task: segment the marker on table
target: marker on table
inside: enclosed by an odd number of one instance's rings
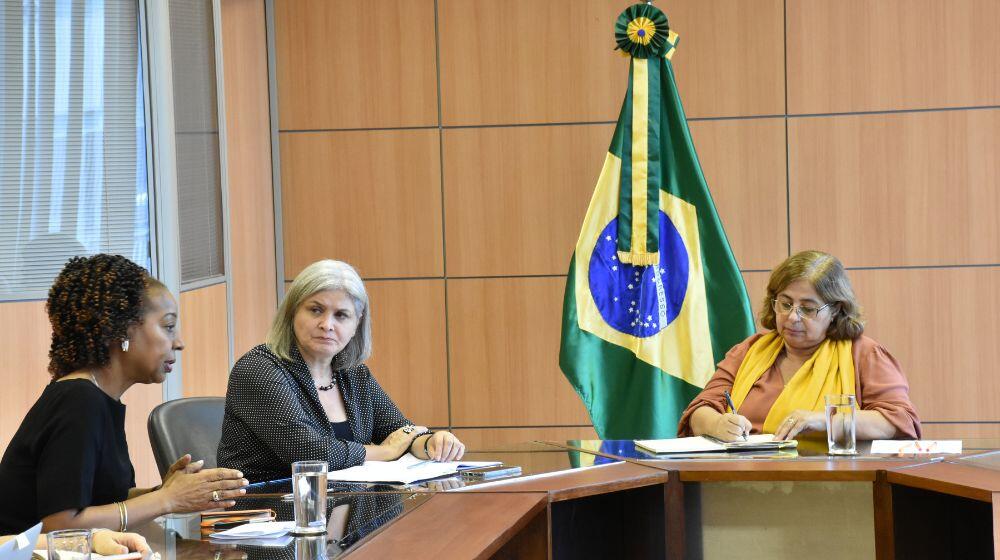
[[[723,393],[727,403],[733,414],[738,414],[736,408],[728,391],[724,391]],[[741,434],[744,441],[747,441],[747,435],[745,431]]]

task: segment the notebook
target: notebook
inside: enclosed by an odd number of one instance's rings
[[[501,461],[467,461],[437,462],[418,459],[409,453],[394,461],[367,461],[361,465],[342,470],[329,472],[328,477],[329,481],[380,483],[408,484],[454,474],[463,470],[500,465]]]
[[[798,442],[794,440],[775,441],[772,434],[758,434],[748,436],[746,441],[724,442],[711,437],[705,436],[652,440],[635,440],[635,446],[655,454],[672,454],[718,452],[763,451],[790,449],[797,447]]]

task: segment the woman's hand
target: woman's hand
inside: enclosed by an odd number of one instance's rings
[[[186,454],[179,458],[168,470],[163,477],[164,483],[177,473],[180,472],[191,474],[201,471],[204,465],[204,460],[200,460],[192,462],[192,458],[190,454]]]
[[[744,435],[749,434],[752,429],[752,424],[746,417],[736,414],[728,413],[718,415],[712,428],[708,434],[717,439],[726,442],[731,442],[743,439]]]
[[[197,512],[212,509],[232,507],[235,503],[233,498],[243,495],[248,481],[242,478],[242,473],[232,469],[217,468],[200,470],[197,474],[177,471],[165,481],[159,492],[163,494],[168,512],[175,513]]]
[[[442,492],[452,490],[463,487],[467,484],[458,476],[450,477],[450,478],[426,481],[425,486],[427,491],[436,492]],[[417,488],[416,491],[422,491],[422,488]]]
[[[428,457],[430,459],[441,462],[453,461],[461,459],[465,451],[465,447],[452,433],[445,431],[437,431],[432,435],[427,443]]]
[[[106,530],[94,531],[92,535],[94,552],[106,556],[111,555],[124,554],[128,552],[139,552],[143,553],[151,551],[146,539],[141,535],[134,533],[123,533]]]
[[[427,431],[427,428],[422,426],[405,426],[389,434],[386,438],[380,445],[394,459],[403,455],[408,451],[411,444],[417,435]]]
[[[774,440],[789,440],[794,438],[800,433],[806,432],[825,431],[826,427],[825,414],[821,412],[817,412],[802,410],[795,410],[784,419],[779,426],[774,435]]]

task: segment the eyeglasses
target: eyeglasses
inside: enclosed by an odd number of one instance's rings
[[[788,315],[794,310],[801,319],[810,320],[815,319],[821,311],[834,304],[829,302],[821,307],[817,307],[797,305],[781,300],[773,299],[773,310],[777,313],[783,315]]]

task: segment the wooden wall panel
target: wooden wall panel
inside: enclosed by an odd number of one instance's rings
[[[229,339],[227,315],[226,284],[217,284],[212,286],[184,292],[180,296],[180,314],[181,336],[187,347],[182,353],[183,397],[208,396],[225,396],[230,368],[229,357]]]
[[[687,117],[705,117],[771,115],[784,114],[784,103],[783,2],[779,0],[717,0],[709,2],[693,2],[689,0],[658,0],[654,3],[668,16],[671,27],[679,34],[680,41],[672,62]],[[620,10],[628,4],[616,4]]]
[[[0,385],[3,389],[0,393],[0,449],[5,449],[20,425],[24,417],[51,379],[48,369],[48,353],[51,342],[51,329],[45,309],[45,301],[0,303],[0,327],[4,346],[0,356]]]
[[[613,130],[613,125],[484,128],[445,130],[443,143],[448,275],[453,276],[474,276],[528,274],[566,274],[585,213],[605,159]]]
[[[922,419],[934,421],[1000,421],[1000,378],[995,373],[1000,351],[1000,328],[996,320],[1000,313],[1000,267],[969,268],[873,270],[857,270],[848,272],[868,319],[866,333],[886,346],[902,365],[910,383],[912,399]]]
[[[438,121],[434,7],[433,0],[288,0],[275,2],[275,17],[280,130],[364,128],[436,125]]]
[[[996,218],[1000,205],[1000,157],[1000,109],[793,119],[789,122],[792,250],[815,248],[829,251],[839,256],[847,266],[907,266],[1000,263],[1000,223]]]
[[[799,0],[788,2],[788,106],[791,114],[868,111],[986,105],[1000,105],[1000,42],[996,41],[996,30],[1000,17],[1000,4],[993,0],[845,0]]]
[[[149,442],[147,425],[149,415],[152,409],[163,402],[163,392],[162,385],[153,384],[151,385],[134,385],[123,395],[121,400],[126,406],[126,434],[130,455],[135,471],[137,487],[146,488],[158,485],[162,482],[152,452],[151,446]]]
[[[440,0],[439,5],[442,117],[444,125],[584,122],[616,120],[627,83],[628,59],[614,51],[614,21],[627,4],[602,0],[471,2],[464,0]],[[665,2],[659,4],[682,39],[674,59],[688,117],[782,113],[784,105],[783,71],[782,2],[775,0],[750,3],[735,0],[717,2]]]
[[[691,134],[708,184],[740,269],[770,270],[787,256],[787,235],[785,125],[783,119],[755,119],[751,120],[703,121],[690,123]]]
[[[230,272],[234,321],[234,360],[263,340],[276,309],[276,275],[269,102],[265,20],[263,3],[258,0],[222,0],[222,11],[227,147]]]
[[[413,277],[441,276],[443,272],[439,139],[437,130],[407,130],[321,133],[281,133],[282,202],[285,270],[286,278],[291,279],[306,265],[323,258],[343,260],[355,266],[364,277]]]
[[[926,439],[963,439],[963,446],[965,451],[979,448],[993,450],[1000,448],[1000,422],[982,423],[937,423],[923,421],[922,426],[922,437]]]
[[[503,2],[473,2],[466,0],[439,0],[439,17],[442,121],[444,125],[456,125],[611,121],[617,119],[626,85],[629,62],[614,51],[613,23],[626,4],[604,0],[558,0],[543,2],[528,0],[510,0]]]
[[[368,364],[374,376],[407,417],[420,425],[439,427],[448,426],[448,385],[446,356],[444,280],[404,280],[400,281],[376,281],[367,283],[371,303],[373,326],[373,355]]]
[[[742,274],[746,287],[756,327],[760,329],[758,317],[763,305],[764,299],[766,295],[767,284],[770,276],[770,272],[744,272]],[[774,263],[775,268],[781,262]]]
[[[598,439],[596,432],[590,425],[582,427],[553,427],[531,428],[481,428],[475,429],[467,428],[454,430],[455,435],[472,451],[488,449],[492,446],[500,446],[524,442],[539,441],[547,441],[564,442],[568,440],[591,439]]]
[[[581,401],[560,370],[558,364],[562,302],[566,278],[532,278],[451,280],[448,284],[448,317],[451,359],[451,405],[453,426],[473,427],[496,426],[544,426],[589,424],[589,418]]]

